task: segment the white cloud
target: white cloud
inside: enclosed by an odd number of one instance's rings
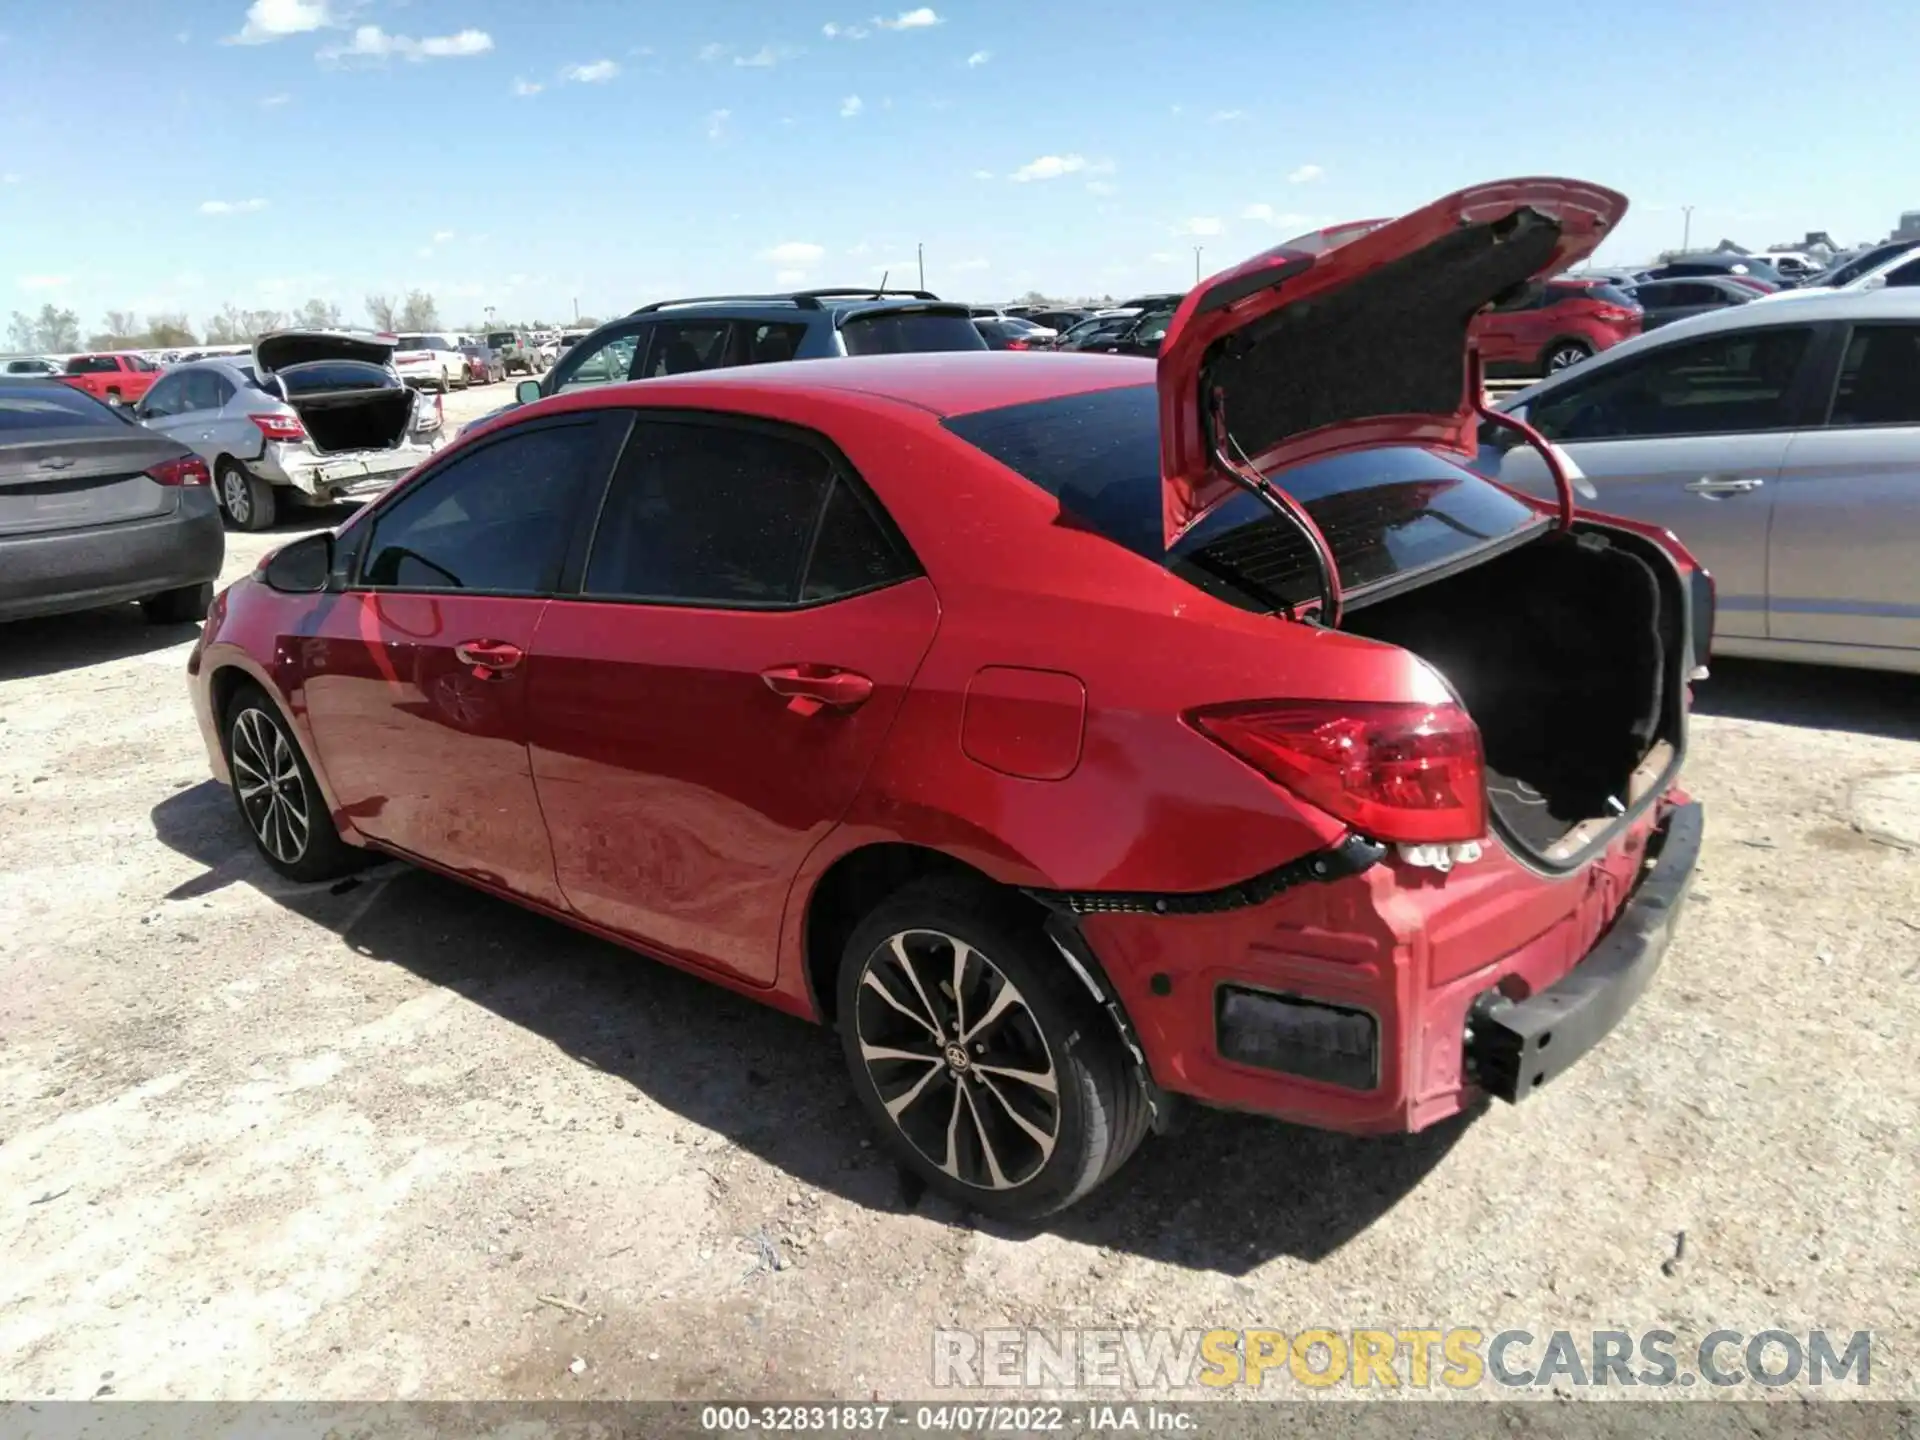
[[[717,42],[713,42],[702,46],[698,52],[698,59],[707,62],[714,62],[726,56],[728,52],[728,47]]]
[[[618,75],[620,68],[616,62],[610,59],[601,59],[593,62],[568,66],[562,71],[562,78],[569,82],[595,84],[609,81]]]
[[[69,283],[70,276],[39,274],[18,277],[17,284],[22,290],[37,291],[60,289]]]
[[[432,247],[420,247],[416,253],[419,258],[427,259],[432,258],[435,252]]]
[[[1311,216],[1294,212],[1281,212],[1264,202],[1247,205],[1241,213],[1244,219],[1261,222],[1290,233],[1297,233],[1313,228],[1315,221]]]
[[[1088,167],[1084,158],[1075,153],[1064,156],[1044,155],[1014,171],[1009,178],[1016,182],[1025,183],[1030,181],[1055,179],[1067,174],[1083,171]]]
[[[849,248],[846,254],[852,257],[860,257],[870,253],[871,246],[864,240]]]
[[[432,238],[433,244],[443,244],[456,238],[455,232],[450,230],[440,230],[433,233]]]
[[[1301,166],[1290,172],[1287,178],[1289,182],[1295,184],[1311,182],[1323,177],[1325,172],[1324,168],[1317,164],[1308,163]]]
[[[984,271],[991,268],[991,262],[984,258],[972,258],[957,263],[952,267],[955,271],[966,272]]]
[[[822,34],[829,39],[845,39],[857,41],[865,39],[870,33],[866,27],[858,24],[845,25],[829,22],[822,27]]]
[[[1246,111],[1239,109],[1223,109],[1214,112],[1209,119],[1214,123],[1224,123],[1236,121],[1246,118]]]
[[[1223,225],[1220,219],[1216,217],[1203,216],[1189,218],[1176,228],[1175,233],[1200,237],[1219,236],[1223,231]]]
[[[808,242],[783,242],[764,252],[764,258],[784,267],[797,268],[810,266],[818,262],[826,253],[823,246]]]
[[[254,0],[247,10],[241,31],[230,38],[229,43],[252,44],[266,43],[293,35],[313,32],[335,22],[327,0]]]
[[[982,49],[971,53],[967,58],[965,63],[970,68],[977,68],[984,65],[992,59],[992,51]]]
[[[1170,252],[1154,252],[1148,257],[1151,262],[1158,264],[1165,264],[1170,263],[1179,258]]]
[[[545,87],[542,83],[530,81],[520,77],[516,77],[512,86],[512,94],[521,98],[529,98],[542,92]]]
[[[776,270],[774,278],[777,284],[784,285],[796,286],[804,282],[808,276],[808,272],[798,269],[789,269]]]
[[[995,178],[994,172],[984,169],[977,169],[971,173],[974,179],[980,181],[989,181]]]
[[[931,7],[923,6],[899,13],[892,21],[876,15],[873,22],[878,27],[891,30],[903,30],[934,27],[944,22]]]
[[[379,25],[365,25],[355,28],[350,45],[325,48],[316,54],[321,61],[358,60],[382,61],[396,57],[415,63],[429,59],[473,57],[492,50],[495,44],[488,32],[471,28],[449,35],[417,38],[385,32]]]
[[[277,108],[289,104],[293,98],[290,94],[282,92],[268,95],[262,98],[259,103],[264,108]]]
[[[725,136],[731,115],[730,109],[723,108],[708,112],[706,133],[709,140],[719,140]]]
[[[654,47],[642,45],[631,48],[628,53],[633,56],[640,57],[650,57],[655,54]]]
[[[1117,188],[1113,183],[1101,180],[1088,181],[1085,188],[1088,192],[1097,196],[1106,196],[1115,193]]]
[[[788,52],[777,50],[772,45],[763,45],[759,50],[750,55],[734,56],[733,63],[736,67],[754,68],[771,68],[790,56]]]
[[[22,177],[18,172],[7,172],[0,175],[0,184],[7,184],[9,185],[21,183]]]
[[[847,96],[841,104],[839,113],[842,118],[850,118],[857,117],[862,111],[864,107],[860,96],[856,94]]]
[[[202,202],[199,207],[200,214],[208,215],[219,215],[255,212],[268,208],[269,201],[259,198],[251,198],[237,201],[211,200]]]

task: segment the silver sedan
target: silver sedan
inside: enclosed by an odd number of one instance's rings
[[[1502,402],[1563,448],[1598,493],[1585,507],[1662,526],[1677,535],[1711,571],[1717,583],[1716,653],[1920,673],[1920,289],[1888,289],[1867,293],[1839,292],[1783,304],[1750,304],[1686,320],[1633,339]],[[1480,469],[1527,493],[1545,496],[1553,489],[1541,458],[1502,428],[1483,426]]]

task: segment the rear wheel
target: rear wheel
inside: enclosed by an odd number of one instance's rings
[[[279,874],[301,883],[330,879],[360,867],[365,857],[340,839],[307,761],[278,707],[257,686],[247,685],[236,693],[226,715],[223,732],[235,804],[262,858]]]
[[[107,405],[114,408],[120,408],[124,402],[120,391],[116,389],[110,389],[105,392],[104,400]]]
[[[236,460],[226,459],[220,462],[217,474],[220,505],[232,526],[243,531],[260,531],[272,527],[277,515],[277,497],[273,487],[250,472]]]
[[[1143,1139],[1149,1120],[1144,1094],[1114,1031],[1029,917],[987,886],[943,880],[911,884],[878,906],[849,939],[838,978],[838,1016],[844,1052],[857,1094],[898,1158],[944,1196],[981,1212],[1007,1219],[1033,1219],[1067,1207],[1117,1170]]]
[[[1553,342],[1543,353],[1541,364],[1542,374],[1553,374],[1578,364],[1592,356],[1594,349],[1584,341],[1564,339]]]
[[[173,625],[199,622],[205,619],[212,602],[214,585],[210,582],[168,590],[140,601],[143,617],[148,623]]]

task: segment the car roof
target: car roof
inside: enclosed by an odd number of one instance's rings
[[[949,351],[848,357],[829,363],[792,361],[700,371],[571,392],[581,409],[608,402],[636,401],[671,406],[683,392],[760,394],[828,391],[900,403],[944,417],[1128,386],[1154,384],[1155,362],[1143,358],[1048,352]],[[563,392],[555,409],[575,408]]]

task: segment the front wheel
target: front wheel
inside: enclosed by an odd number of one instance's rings
[[[1561,340],[1548,347],[1543,357],[1542,366],[1543,373],[1554,374],[1578,364],[1591,357],[1594,352],[1592,347],[1581,341],[1573,340]]]
[[[1144,1091],[1112,1027],[1030,918],[987,886],[943,881],[915,882],[884,902],[855,930],[843,955],[837,987],[840,1036],[856,1092],[898,1159],[946,1197],[986,1214],[1009,1220],[1032,1220],[1073,1204],[1118,1169],[1145,1136],[1149,1118]]]
[[[331,879],[360,867],[364,857],[340,839],[313,774],[282,714],[261,689],[249,684],[236,693],[225,720],[224,735],[235,804],[261,856],[278,874],[302,883]]]

